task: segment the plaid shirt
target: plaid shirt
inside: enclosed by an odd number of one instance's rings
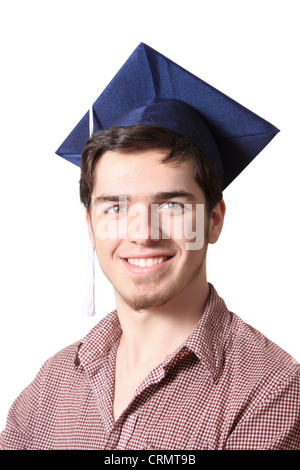
[[[130,404],[115,423],[113,417],[114,366],[117,348],[121,333],[117,313],[113,312],[100,321],[83,340],[64,349],[45,363],[31,385],[17,398],[9,413],[6,427],[0,436],[0,446],[4,449],[86,449],[203,450],[225,449],[230,450],[300,450],[300,366],[286,353],[227,309],[225,304],[211,285],[209,299],[204,314],[196,328],[183,345],[152,371],[139,386]]]

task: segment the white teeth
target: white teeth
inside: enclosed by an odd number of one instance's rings
[[[157,257],[155,258],[145,258],[147,259],[140,258],[142,259],[136,258],[129,258],[127,259],[128,263],[136,266],[143,267],[150,267],[154,265],[162,263],[163,261],[167,259],[167,257]]]

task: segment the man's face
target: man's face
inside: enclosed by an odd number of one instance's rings
[[[95,168],[95,183],[91,201],[90,220],[90,234],[92,242],[95,247],[101,268],[114,287],[116,296],[135,310],[161,306],[173,301],[179,296],[188,298],[199,291],[205,279],[205,257],[210,228],[204,208],[205,198],[201,189],[194,179],[192,162],[186,161],[177,167],[160,163],[165,153],[158,151],[129,153],[107,152],[102,155]],[[195,248],[191,243],[191,228],[205,241]],[[188,208],[184,218],[182,207]]]

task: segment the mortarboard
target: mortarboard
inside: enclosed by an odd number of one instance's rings
[[[175,131],[196,143],[218,172],[224,189],[233,181],[273,138],[279,132],[277,128],[158,52],[141,42],[92,106],[92,116],[87,112],[55,153],[80,167],[81,153],[86,141],[90,137],[91,117],[93,132],[117,126],[127,126],[141,124],[157,124]]]

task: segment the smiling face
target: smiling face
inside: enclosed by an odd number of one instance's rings
[[[205,262],[207,242],[215,242],[222,228],[217,229],[212,216],[208,221],[205,209],[203,219],[197,220],[197,208],[201,208],[205,203],[205,198],[201,189],[194,179],[192,163],[188,160],[177,166],[162,164],[161,160],[167,154],[161,151],[150,151],[129,153],[117,152],[105,152],[95,166],[95,183],[92,195],[89,219],[90,236],[97,253],[101,268],[114,287],[116,298],[136,310],[162,306],[180,297],[188,300],[197,294],[206,280]],[[188,221],[194,230],[197,222],[197,230],[205,235],[203,244],[195,249],[189,249],[190,238],[183,226]],[[187,218],[182,217],[182,207],[188,205]]]

